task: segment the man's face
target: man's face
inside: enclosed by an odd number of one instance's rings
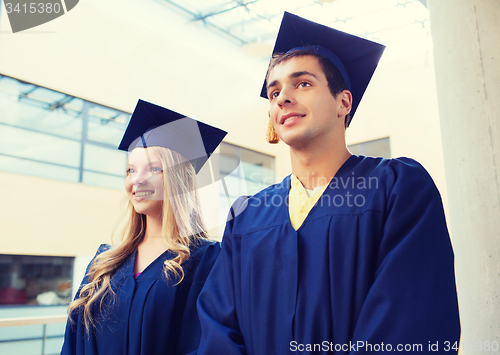
[[[344,123],[340,111],[342,104],[342,92],[335,99],[329,89],[327,80],[318,59],[313,56],[303,56],[290,59],[275,66],[271,71],[268,78],[268,95],[270,102],[270,119],[280,139],[293,148],[306,147],[311,144],[320,144],[334,138],[333,132],[344,131]]]

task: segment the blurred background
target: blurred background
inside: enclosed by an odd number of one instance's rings
[[[386,158],[405,156],[416,159],[429,171],[441,193],[456,255],[457,281],[466,353],[478,352],[475,342],[498,342],[499,290],[499,189],[500,145],[498,96],[500,92],[498,1],[404,0],[141,0],[84,0],[62,16],[29,30],[13,33],[6,11],[6,0],[0,0],[0,188],[3,199],[0,208],[0,354],[57,354],[61,347],[67,305],[78,287],[86,267],[101,243],[109,243],[123,209],[126,153],[116,150],[138,98],[150,101],[230,132],[202,174],[217,172],[226,177],[200,189],[204,215],[212,238],[220,240],[229,206],[241,194],[252,194],[281,180],[291,172],[287,145],[266,143],[268,101],[258,97],[284,10],[312,20],[388,46],[347,132],[347,142],[352,153]]]

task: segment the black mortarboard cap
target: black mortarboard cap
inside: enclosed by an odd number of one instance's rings
[[[133,112],[128,125],[118,149],[126,151],[131,151],[138,147],[145,147],[158,146],[171,149],[179,153],[192,163],[197,174],[201,168],[226,135],[225,131],[198,121],[157,105],[141,100],[139,100]]]
[[[385,46],[302,18],[285,11],[273,51],[273,55],[301,49],[309,49],[330,60],[339,70],[353,96],[353,103],[350,113],[352,118],[358,106],[384,50]],[[267,99],[267,84],[265,80],[260,96]]]

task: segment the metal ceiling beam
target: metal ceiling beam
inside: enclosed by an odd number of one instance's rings
[[[67,103],[71,102],[74,98],[73,96],[65,95],[65,97],[58,101],[56,101],[49,106],[50,111],[51,110],[55,110],[59,108],[63,108]]]
[[[245,26],[249,24],[251,24],[258,21],[262,19],[271,22],[271,19],[278,16],[281,18],[283,16],[283,12],[275,13],[276,14],[270,13],[268,13],[268,16],[264,16],[257,13],[253,10],[251,9],[247,9],[256,15],[256,17],[245,20],[238,23],[233,24],[227,27],[227,30],[231,30],[233,28],[237,26]],[[317,4],[315,3],[312,3],[301,6],[291,9],[286,10],[289,12],[294,12],[308,7]]]
[[[30,89],[24,92],[20,93],[19,97],[28,97],[28,95],[35,91],[38,87],[34,85],[32,85],[34,86]]]
[[[206,14],[201,14],[194,20],[203,20],[203,22],[206,18],[218,15],[241,7],[245,7],[246,9],[246,6],[257,2],[261,0],[254,0],[246,3],[242,2],[243,1],[238,1],[236,5],[230,8],[223,9],[214,11]]]
[[[218,31],[232,40],[237,42],[239,45],[243,45],[247,43],[247,41],[237,36],[223,28],[210,22],[206,20],[201,20],[205,25],[208,28]],[[197,21],[197,17],[201,16],[191,11],[179,4],[171,0],[160,0],[164,3],[172,6],[179,10],[184,14],[189,16],[191,21]]]

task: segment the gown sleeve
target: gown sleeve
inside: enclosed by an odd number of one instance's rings
[[[235,239],[232,235],[232,230],[234,219],[230,219],[227,223],[224,233],[221,253],[214,266],[198,299],[197,307],[202,330],[202,334],[198,354],[246,354],[245,347],[238,320],[236,307],[240,298],[235,289],[235,280],[234,275],[240,267],[237,262],[232,262],[239,260],[239,256],[234,254],[239,249],[234,247]],[[244,206],[246,198],[242,197],[233,204],[230,216],[238,214]]]
[[[86,269],[84,277],[77,291],[74,300],[78,299],[79,297],[80,292],[83,286],[85,286],[89,281],[89,271],[97,256],[98,256],[102,253],[110,249],[112,247],[108,244],[101,244],[98,249],[95,255],[88,265]]]
[[[83,324],[78,324],[80,321],[79,310],[74,310],[69,316],[66,326],[63,345],[61,352],[61,355],[73,355],[77,353],[77,340],[76,342],[77,333],[82,333]],[[77,291],[74,300],[78,299],[80,292],[81,288],[89,282],[89,270],[95,259],[99,255],[103,252],[108,250],[111,246],[108,244],[101,244],[98,249],[94,257],[88,265],[86,269],[84,277]]]
[[[201,334],[201,329],[199,319],[197,312],[197,300],[200,293],[204,286],[208,276],[220,254],[221,248],[219,243],[211,243],[208,247],[204,248],[202,256],[197,255],[198,262],[192,262],[192,269],[194,269],[194,275],[187,294],[183,298],[186,300],[178,300],[178,302],[184,302],[181,325],[176,340],[178,342],[176,354],[185,354],[194,355],[198,352],[192,348],[198,345]],[[181,305],[176,302],[176,307]],[[187,272],[193,272],[191,269]]]
[[[355,353],[371,353],[377,350],[372,347],[385,345],[385,351],[400,351],[401,347],[406,347],[404,351],[429,353],[432,345],[438,344],[439,353],[456,353],[453,348],[454,343],[459,341],[460,328],[454,271],[454,258],[446,223],[440,195],[430,176],[417,162],[406,158],[400,158],[391,162],[386,188],[385,224],[377,253],[375,277],[362,307],[354,329],[352,344],[360,345]]]

